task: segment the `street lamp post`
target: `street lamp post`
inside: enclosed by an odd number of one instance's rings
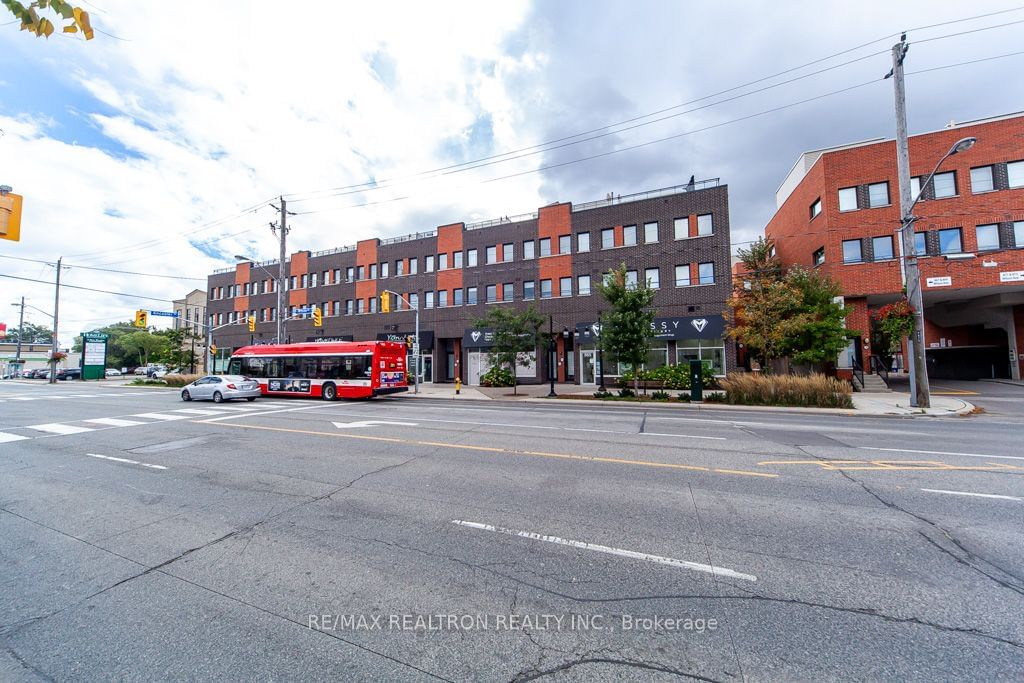
[[[602,340],[602,312],[598,313],[597,329],[598,351],[598,359],[599,379],[600,383],[599,388],[599,392],[606,393],[604,373],[604,364]]]
[[[553,331],[553,316],[549,315],[549,371],[550,389],[547,397],[552,398],[557,396],[555,389],[556,369],[555,365],[556,357],[556,348],[555,337]]]

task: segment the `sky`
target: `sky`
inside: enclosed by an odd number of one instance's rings
[[[53,305],[55,260],[63,256],[59,332],[64,345],[81,331],[132,318],[136,309],[165,310],[240,254],[259,260],[276,259],[277,245],[268,225],[277,215],[270,202],[283,194],[291,211],[289,251],[331,249],[365,239],[429,231],[443,224],[527,213],[554,201],[583,202],[686,183],[692,175],[728,183],[734,249],[757,237],[775,210],[775,192],[801,151],[894,134],[889,48],[908,30],[907,123],[912,134],[971,119],[1024,110],[1020,88],[1024,54],[977,61],[1022,50],[1024,6],[1006,2],[768,2],[690,3],[676,0],[326,3],[167,3],[83,2],[97,31],[92,41],[57,33],[45,40],[20,31],[0,7],[0,181],[25,197],[21,242],[0,241],[0,304],[0,322],[17,325],[17,309],[6,305],[26,296],[26,320],[49,325]]]

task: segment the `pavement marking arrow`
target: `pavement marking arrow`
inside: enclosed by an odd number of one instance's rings
[[[408,422],[392,421],[365,420],[346,423],[340,422],[331,422],[335,427],[341,429],[360,428],[369,427],[377,425],[417,426],[417,423]]]

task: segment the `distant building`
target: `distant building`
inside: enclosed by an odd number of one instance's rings
[[[910,136],[911,196],[923,196],[915,208],[914,249],[919,256],[926,321],[925,337],[929,375],[934,378],[1021,377],[1024,343],[1024,112],[951,125],[943,130]],[[899,194],[895,142],[881,138],[802,153],[777,193],[777,211],[765,228],[785,266],[798,264],[825,272],[841,284],[849,327],[858,333],[839,366],[872,368],[871,356],[883,352],[871,345],[871,312],[901,297],[904,285],[901,261]],[[922,188],[920,184],[955,142],[970,135],[978,139],[974,147],[945,161],[931,183]]]
[[[206,330],[205,326],[206,312],[206,291],[199,289],[195,289],[187,294],[184,298],[173,301],[173,309],[178,315],[174,320],[174,329],[186,329],[192,334],[186,339],[183,346],[184,350],[194,350],[196,357],[196,373],[205,373],[206,353]]]

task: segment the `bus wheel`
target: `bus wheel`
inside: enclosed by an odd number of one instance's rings
[[[334,401],[337,397],[337,391],[335,385],[330,383],[328,383],[323,385],[322,390],[322,396],[323,400],[328,401]]]

